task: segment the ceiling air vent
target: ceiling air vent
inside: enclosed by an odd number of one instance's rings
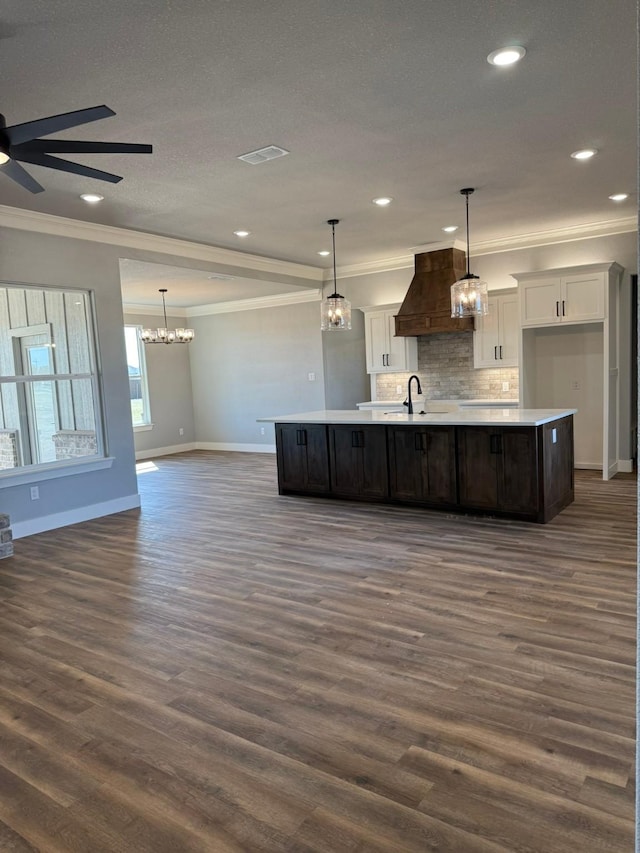
[[[219,274],[212,274],[208,276],[208,280],[225,281],[230,281],[235,280],[235,277],[231,275]]]
[[[236,158],[253,165],[257,165],[267,161],[281,157],[290,153],[286,150],[275,145],[271,145],[264,148],[241,155]]]

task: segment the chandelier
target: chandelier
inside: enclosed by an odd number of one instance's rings
[[[474,188],[465,188],[460,190],[460,194],[464,195],[466,199],[466,223],[467,245],[467,273],[451,286],[451,318],[462,318],[486,315],[488,311],[488,285],[477,276],[470,273],[469,226],[469,196],[475,192]]]
[[[326,221],[332,228],[333,258],[333,269],[334,289],[332,294],[321,302],[321,331],[330,331],[351,330],[351,307],[350,302],[337,292],[336,260],[335,251],[335,225],[340,222],[336,218]]]
[[[160,288],[159,291],[162,295],[164,322],[164,327],[160,327],[156,329],[143,329],[140,334],[141,340],[146,344],[155,344],[190,343],[194,338],[194,329],[177,328],[174,330],[167,329],[167,321],[165,297],[166,288]]]

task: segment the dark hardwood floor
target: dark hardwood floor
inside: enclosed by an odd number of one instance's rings
[[[0,851],[52,853],[126,851],[137,853],[261,853],[385,853],[439,851],[454,853],[624,853],[633,849],[635,550],[635,477],[602,482],[596,473],[577,473],[576,501],[547,525],[446,514],[409,508],[278,496],[274,456],[196,452],[144,463],[139,479],[144,508],[19,540],[13,558],[0,561]]]

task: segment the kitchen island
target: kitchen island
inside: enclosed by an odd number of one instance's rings
[[[573,409],[472,408],[448,412],[428,412],[424,414],[386,413],[373,410],[358,411],[336,410],[308,412],[258,419],[275,425],[279,493],[362,500],[436,508],[449,511],[483,513],[545,523],[574,500],[573,451]]]

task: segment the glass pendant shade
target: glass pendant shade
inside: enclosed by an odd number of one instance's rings
[[[351,330],[351,306],[350,302],[337,292],[336,260],[335,251],[335,226],[340,221],[336,219],[326,221],[332,228],[334,292],[322,301],[321,306],[321,331],[325,332],[332,331]]]
[[[454,283],[451,287],[451,317],[461,319],[489,314],[488,284],[475,275],[470,273],[469,210],[469,196],[476,191],[472,188],[465,188],[460,190],[460,194],[465,195],[466,210],[467,273]]]
[[[321,331],[351,330],[351,303],[339,294],[335,292],[323,300],[321,307]]]
[[[488,285],[477,276],[468,274],[454,283],[451,287],[451,316],[458,319],[486,315],[488,311]]]

